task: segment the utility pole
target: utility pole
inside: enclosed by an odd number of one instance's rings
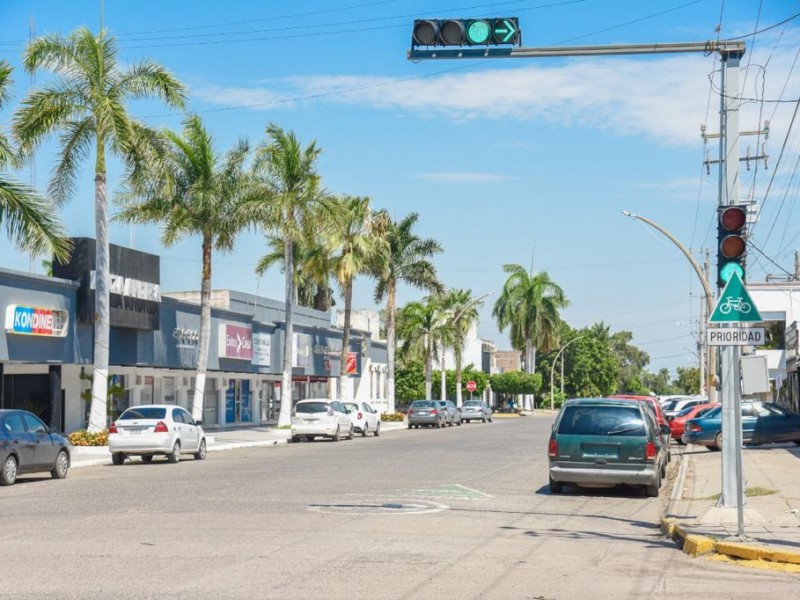
[[[796,250],[795,253],[795,280],[800,280],[800,250]]]

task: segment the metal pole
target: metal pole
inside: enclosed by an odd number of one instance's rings
[[[571,344],[578,340],[583,338],[585,336],[578,336],[568,342],[560,349],[555,358],[551,366],[550,389],[550,405],[551,411],[554,407],[554,373],[555,365],[561,355],[566,348]],[[562,362],[562,386],[563,384],[563,360]]]

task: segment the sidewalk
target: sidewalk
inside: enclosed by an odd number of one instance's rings
[[[715,505],[721,486],[721,452],[712,452],[701,446],[692,445],[685,447],[672,495],[662,522],[662,530],[681,544],[685,553],[695,555],[716,553],[740,561],[758,561],[750,565],[783,568],[800,572],[800,447],[794,444],[781,444],[745,448],[743,452],[744,486],[748,493],[744,523],[745,541],[737,540],[737,516],[735,510],[725,509],[729,512],[720,524],[719,511],[706,512]]]
[[[205,431],[208,452],[245,448],[275,446],[289,443],[291,435],[289,429],[279,429],[267,426],[244,426],[239,428],[209,429]],[[71,451],[71,468],[76,468],[111,464],[111,455],[107,447],[72,446]],[[381,434],[408,428],[405,422],[381,422]]]

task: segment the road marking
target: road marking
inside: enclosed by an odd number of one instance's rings
[[[357,502],[323,503],[308,505],[307,510],[311,512],[334,514],[376,515],[381,514],[391,515],[404,514],[427,514],[441,512],[451,508],[443,503],[420,501],[415,502],[397,501],[387,501],[385,502]]]
[[[472,500],[490,498],[493,496],[459,484],[449,484],[428,488],[419,488],[408,490],[396,490],[390,493],[398,493],[408,497],[433,498],[444,498],[462,500]]]

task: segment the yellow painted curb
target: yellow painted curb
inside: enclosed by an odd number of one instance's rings
[[[740,543],[734,542],[716,542],[716,552],[747,560],[764,560],[772,562],[781,562],[795,564],[800,564],[800,552],[777,550]]]
[[[671,519],[662,518],[660,526],[662,532],[667,536],[679,542],[683,552],[693,557],[715,552],[715,542],[704,536],[694,534],[690,534],[678,523]]]

